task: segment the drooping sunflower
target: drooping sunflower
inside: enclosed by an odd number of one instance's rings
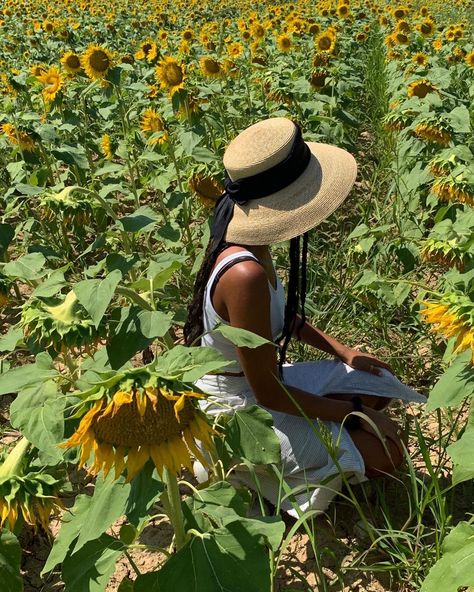
[[[159,144],[166,142],[168,138],[168,134],[165,128],[163,119],[160,116],[153,108],[148,108],[143,113],[140,125],[141,130],[146,133],[151,133],[152,137],[148,139],[148,143],[151,145],[158,143]]]
[[[474,50],[466,54],[465,59],[466,64],[471,68],[474,68]]]
[[[81,69],[81,63],[79,55],[72,51],[68,51],[61,57],[60,61],[66,71],[71,74],[77,74]]]
[[[113,157],[113,153],[110,135],[108,134],[104,134],[101,139],[101,150],[106,159],[111,160]]]
[[[113,65],[113,54],[105,47],[97,45],[90,45],[85,52],[80,58],[82,67],[89,78],[93,80],[100,80],[105,78]]]
[[[465,253],[458,247],[457,240],[439,240],[431,238],[425,240],[421,246],[421,258],[425,261],[432,262],[449,267],[454,266],[461,270],[463,269]]]
[[[212,176],[199,174],[194,174],[189,181],[189,185],[191,189],[197,196],[205,207],[209,208],[214,207],[216,201],[223,193],[224,189],[221,183]]]
[[[415,128],[415,135],[424,141],[446,146],[451,142],[452,137],[450,132],[446,125],[439,121],[431,118],[426,118],[418,123]]]
[[[56,67],[52,67],[37,77],[40,82],[44,85],[42,92],[44,98],[46,102],[50,102],[54,100],[58,93],[64,85],[64,80],[59,71]]]
[[[75,349],[83,349],[87,352],[91,351],[105,335],[105,325],[101,323],[97,329],[92,319],[79,302],[73,290],[64,297],[57,297],[45,299],[33,298],[24,304],[19,325],[27,340],[32,340],[34,344],[45,349],[51,348],[57,353]]]
[[[425,98],[428,94],[436,91],[438,88],[426,79],[420,79],[412,82],[408,85],[407,92],[407,96],[411,97],[415,96],[419,98]]]
[[[464,177],[463,172],[457,175],[450,174],[444,177],[438,177],[433,184],[431,190],[443,200],[445,201],[465,203],[471,206],[474,206],[474,186],[468,179]]]
[[[21,438],[5,457],[0,465],[0,528],[4,527],[7,522],[9,529],[13,530],[20,516],[31,526],[36,530],[40,524],[44,530],[49,530],[49,518],[52,512],[56,514],[64,507],[58,496],[60,488],[65,484],[65,476],[55,470],[49,471],[33,465],[34,460],[29,453],[30,444],[26,438]]]
[[[22,150],[29,151],[33,151],[35,148],[35,142],[32,136],[26,131],[19,129],[11,123],[4,123],[1,128],[3,133],[7,136],[11,144],[19,146]]]
[[[167,90],[172,95],[184,86],[185,75],[184,66],[178,62],[174,57],[166,56],[157,66],[155,70],[155,75],[160,84],[161,88]]]
[[[280,50],[280,51],[287,52],[291,50],[292,46],[292,42],[291,38],[287,35],[286,34],[282,34],[277,37],[277,45]]]
[[[84,400],[79,412],[82,420],[73,435],[61,446],[65,448],[80,447],[79,467],[86,465],[89,473],[96,474],[103,469],[105,477],[113,467],[116,480],[126,468],[128,482],[141,470],[150,458],[161,475],[166,468],[171,472],[179,473],[183,465],[192,471],[191,454],[204,464],[208,464],[201,451],[196,444],[197,439],[207,451],[215,449],[210,436],[215,433],[196,404],[195,400],[206,396],[195,391],[195,387],[191,384],[161,376],[155,369],[157,358],[150,365],[120,372],[113,379],[104,377],[104,382],[98,382],[89,390],[78,395]]]

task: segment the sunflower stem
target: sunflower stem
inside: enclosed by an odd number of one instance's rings
[[[167,488],[162,497],[163,504],[167,513],[174,530],[175,538],[176,551],[179,551],[183,547],[187,540],[187,537],[184,528],[183,514],[182,512],[181,501],[176,474],[168,469],[168,467],[164,467],[163,472],[163,480],[166,484]]]
[[[17,474],[18,470],[21,465],[23,458],[27,451],[31,443],[23,436],[16,444],[12,450],[9,453],[6,459],[0,467],[0,478],[6,477]]]
[[[138,567],[128,552],[129,551],[125,551],[125,554],[131,566],[135,572],[137,576],[141,576],[142,575]]]

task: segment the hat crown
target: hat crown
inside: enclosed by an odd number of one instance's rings
[[[290,153],[297,131],[296,125],[289,119],[281,117],[276,117],[261,121],[245,129],[230,143],[225,152],[223,162],[228,175],[232,181],[255,175],[271,168],[283,161]]]

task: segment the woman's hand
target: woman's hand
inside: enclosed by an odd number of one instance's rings
[[[345,348],[338,356],[343,362],[355,369],[362,370],[377,375],[382,375],[380,368],[384,368],[394,374],[392,368],[386,363],[380,360],[373,355],[350,348]]]

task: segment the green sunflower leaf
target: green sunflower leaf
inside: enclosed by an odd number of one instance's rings
[[[17,398],[11,403],[10,414],[12,426],[20,430],[25,437],[39,450],[41,461],[47,464],[54,464],[62,460],[62,454],[57,445],[64,437],[64,410],[66,403],[66,399],[58,390],[55,381],[49,380],[19,391]]]
[[[21,547],[15,535],[6,529],[0,530],[0,580],[2,588],[2,592],[23,592],[23,582],[20,571],[21,553]]]
[[[135,583],[135,592],[160,592],[172,590],[252,592],[271,592],[269,557],[264,535],[249,531],[246,522],[235,521],[208,533],[193,537],[177,554],[172,555],[161,570],[138,577]]]
[[[114,295],[116,288],[122,277],[121,272],[117,269],[108,274],[103,280],[94,279],[88,280],[84,280],[74,285],[73,290],[82,306],[86,309],[93,321],[96,328],[99,326],[104,314]]]
[[[232,450],[238,457],[246,459],[255,464],[261,464],[278,463],[280,460],[280,443],[277,436],[272,428],[273,424],[273,420],[271,414],[261,407],[255,405],[244,409],[236,411],[226,425],[225,429],[227,442]]]

